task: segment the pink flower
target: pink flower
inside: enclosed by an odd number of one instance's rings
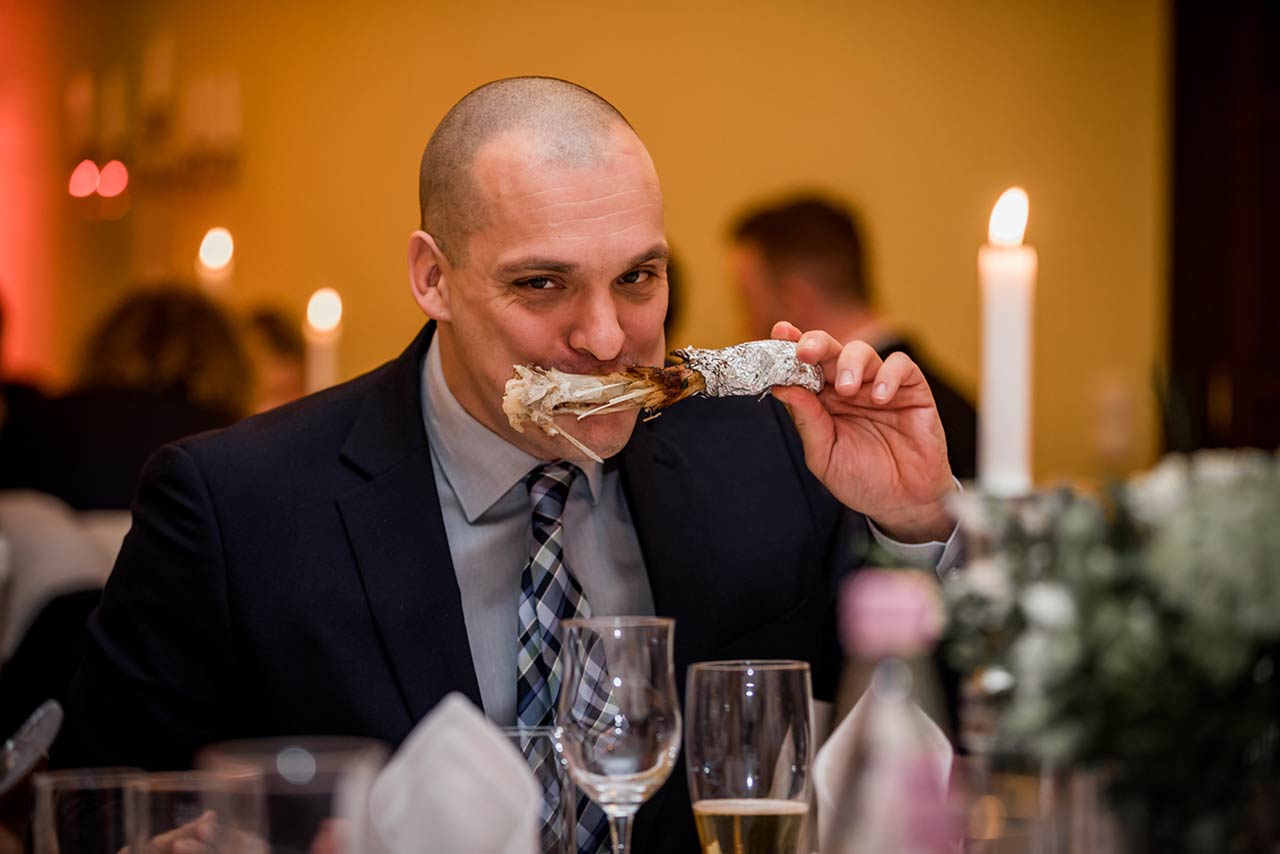
[[[868,659],[896,656],[909,657],[922,653],[939,639],[943,625],[943,616],[936,580],[924,573],[916,571],[864,569],[855,573],[844,585],[841,593],[840,622],[843,643],[849,653]]]

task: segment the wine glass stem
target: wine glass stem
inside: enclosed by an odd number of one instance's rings
[[[609,815],[609,821],[613,854],[628,854],[631,850],[631,832],[634,813],[629,813],[622,815]]]

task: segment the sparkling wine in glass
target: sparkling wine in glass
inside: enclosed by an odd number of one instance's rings
[[[557,707],[557,731],[573,783],[608,815],[614,854],[629,851],[631,822],[638,809],[668,778],[680,750],[681,720],[674,681],[672,650],[674,619],[648,617],[611,617],[564,621],[562,644],[563,675]]]
[[[704,854],[797,854],[803,849],[808,821],[812,743],[811,683],[808,665],[798,661],[702,661],[689,669],[686,699],[686,759],[695,820]]]

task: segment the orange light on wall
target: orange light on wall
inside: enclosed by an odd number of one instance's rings
[[[97,186],[97,193],[106,198],[111,198],[119,195],[127,188],[129,179],[128,172],[124,164],[118,160],[113,160],[102,166]]]
[[[100,183],[100,173],[96,164],[91,160],[86,159],[80,162],[75,168],[70,177],[68,188],[70,195],[77,198],[86,198],[98,190]]]

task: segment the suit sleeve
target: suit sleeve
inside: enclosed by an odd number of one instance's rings
[[[225,735],[232,668],[231,635],[223,551],[216,512],[205,480],[189,452],[172,444],[157,451],[145,467],[133,508],[133,522],[104,591],[102,601],[89,619],[85,655],[70,688],[66,722],[52,760],[61,766],[124,765],[153,769],[190,767],[194,750]]]

